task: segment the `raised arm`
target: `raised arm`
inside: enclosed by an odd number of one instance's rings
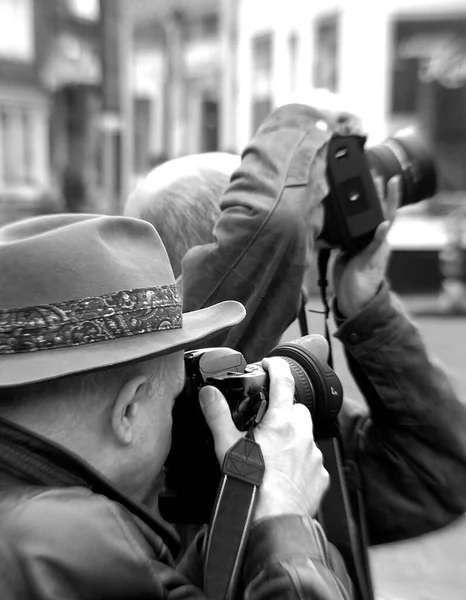
[[[215,339],[212,344],[225,344],[241,351],[249,361],[261,359],[275,344],[291,322],[295,319],[299,308],[303,278],[308,262],[308,253],[315,234],[320,230],[322,219],[321,202],[327,192],[324,174],[326,144],[331,132],[322,130],[315,124],[322,123],[320,113],[305,105],[290,105],[279,108],[268,118],[244,152],[240,167],[234,174],[221,202],[221,214],[214,231],[216,242],[191,249],[183,260],[183,294],[185,310],[197,309],[225,299],[235,299],[246,305],[247,315],[241,324],[222,336]]]
[[[344,344],[351,372],[366,400],[368,409],[346,400],[340,418],[347,456],[359,465],[368,520],[371,543],[384,543],[419,535],[446,525],[466,510],[466,405],[459,400],[443,368],[431,358],[416,326],[410,321],[397,297],[389,291],[384,275],[388,259],[388,246],[385,238],[388,224],[384,224],[379,230],[373,243],[358,255],[339,259],[335,265],[335,287],[337,298],[337,321],[340,325],[336,335]]]

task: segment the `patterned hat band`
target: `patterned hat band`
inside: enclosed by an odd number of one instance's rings
[[[176,283],[154,287],[121,291],[109,294],[64,302],[16,309],[0,309],[0,354],[13,354],[79,346],[152,332],[182,328],[182,304]]]

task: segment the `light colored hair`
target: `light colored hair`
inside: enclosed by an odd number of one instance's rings
[[[159,234],[166,249],[176,278],[181,274],[182,259],[190,248],[214,241],[214,226],[220,214],[219,202],[230,181],[232,173],[240,165],[240,156],[221,152],[192,155],[172,160],[153,169],[129,197],[124,215],[145,220],[154,226]]]

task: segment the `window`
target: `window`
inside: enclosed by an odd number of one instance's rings
[[[193,42],[204,41],[207,39],[217,36],[219,33],[219,18],[217,14],[213,13],[209,13],[204,15],[197,15],[184,22],[184,30],[183,34],[186,42]]]
[[[269,115],[272,110],[272,103],[270,98],[263,99],[254,99],[252,109],[253,132],[255,133],[268,115]]]
[[[294,91],[296,89],[297,81],[297,64],[298,58],[299,40],[298,36],[296,32],[292,32],[289,36],[288,40],[289,56],[289,74],[290,78],[289,82],[290,86],[290,91]]]
[[[338,56],[339,52],[338,39],[338,15],[334,15],[317,20],[315,27],[316,28],[315,43],[313,77],[313,86],[317,88],[323,88],[333,92],[337,92],[339,83],[338,64]]]
[[[16,106],[8,104],[0,105],[0,187],[11,187],[27,185],[36,185],[44,182],[47,178],[48,173],[44,172],[44,157],[48,155],[47,129],[47,114],[44,108],[32,106]]]
[[[439,190],[448,192],[466,190],[466,173],[465,166],[466,144],[466,42],[464,33],[466,29],[466,19],[457,17],[449,19],[402,19],[394,21],[392,25],[391,90],[391,112],[394,122],[404,120],[416,123],[423,136],[435,150],[435,160],[437,167]]]
[[[270,79],[272,72],[272,34],[266,34],[254,38],[252,42],[252,52],[253,70],[254,78],[259,77]]]
[[[411,21],[396,21],[393,26],[393,42],[394,54],[392,60],[392,88],[391,109],[393,113],[410,115],[416,113],[419,103],[423,101],[422,94],[426,84],[433,83],[447,89],[462,89],[466,84],[466,43],[464,39],[466,24],[464,18],[450,21],[429,20]]]
[[[271,34],[267,34],[256,37],[252,41],[252,126],[254,134],[272,108],[273,51],[273,38]]]
[[[151,101],[147,98],[136,97],[133,102],[134,110],[134,129],[133,133],[134,137],[134,169],[136,173],[146,173],[148,168],[150,142],[151,120]]]
[[[0,0],[0,58],[23,61],[31,61],[34,57],[34,40],[33,17],[33,9],[32,0]]]
[[[214,13],[213,14],[209,14],[202,17],[201,22],[201,33],[203,37],[209,37],[214,36],[218,34],[218,29],[219,25],[218,20],[218,15]]]

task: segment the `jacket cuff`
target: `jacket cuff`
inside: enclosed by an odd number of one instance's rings
[[[338,328],[334,335],[343,343],[353,356],[357,357],[369,351],[375,350],[379,346],[385,343],[398,331],[405,319],[403,309],[396,297],[390,291],[388,284],[384,281],[376,295],[356,316],[345,319],[338,310],[336,299],[334,299],[333,308],[336,323]]]
[[[293,559],[299,557],[304,557],[325,562],[323,533],[319,533],[317,524],[310,517],[295,515],[282,515],[261,520],[251,528],[249,533],[248,544],[243,565],[243,579],[247,582],[252,581],[258,572],[262,570],[266,564]]]

